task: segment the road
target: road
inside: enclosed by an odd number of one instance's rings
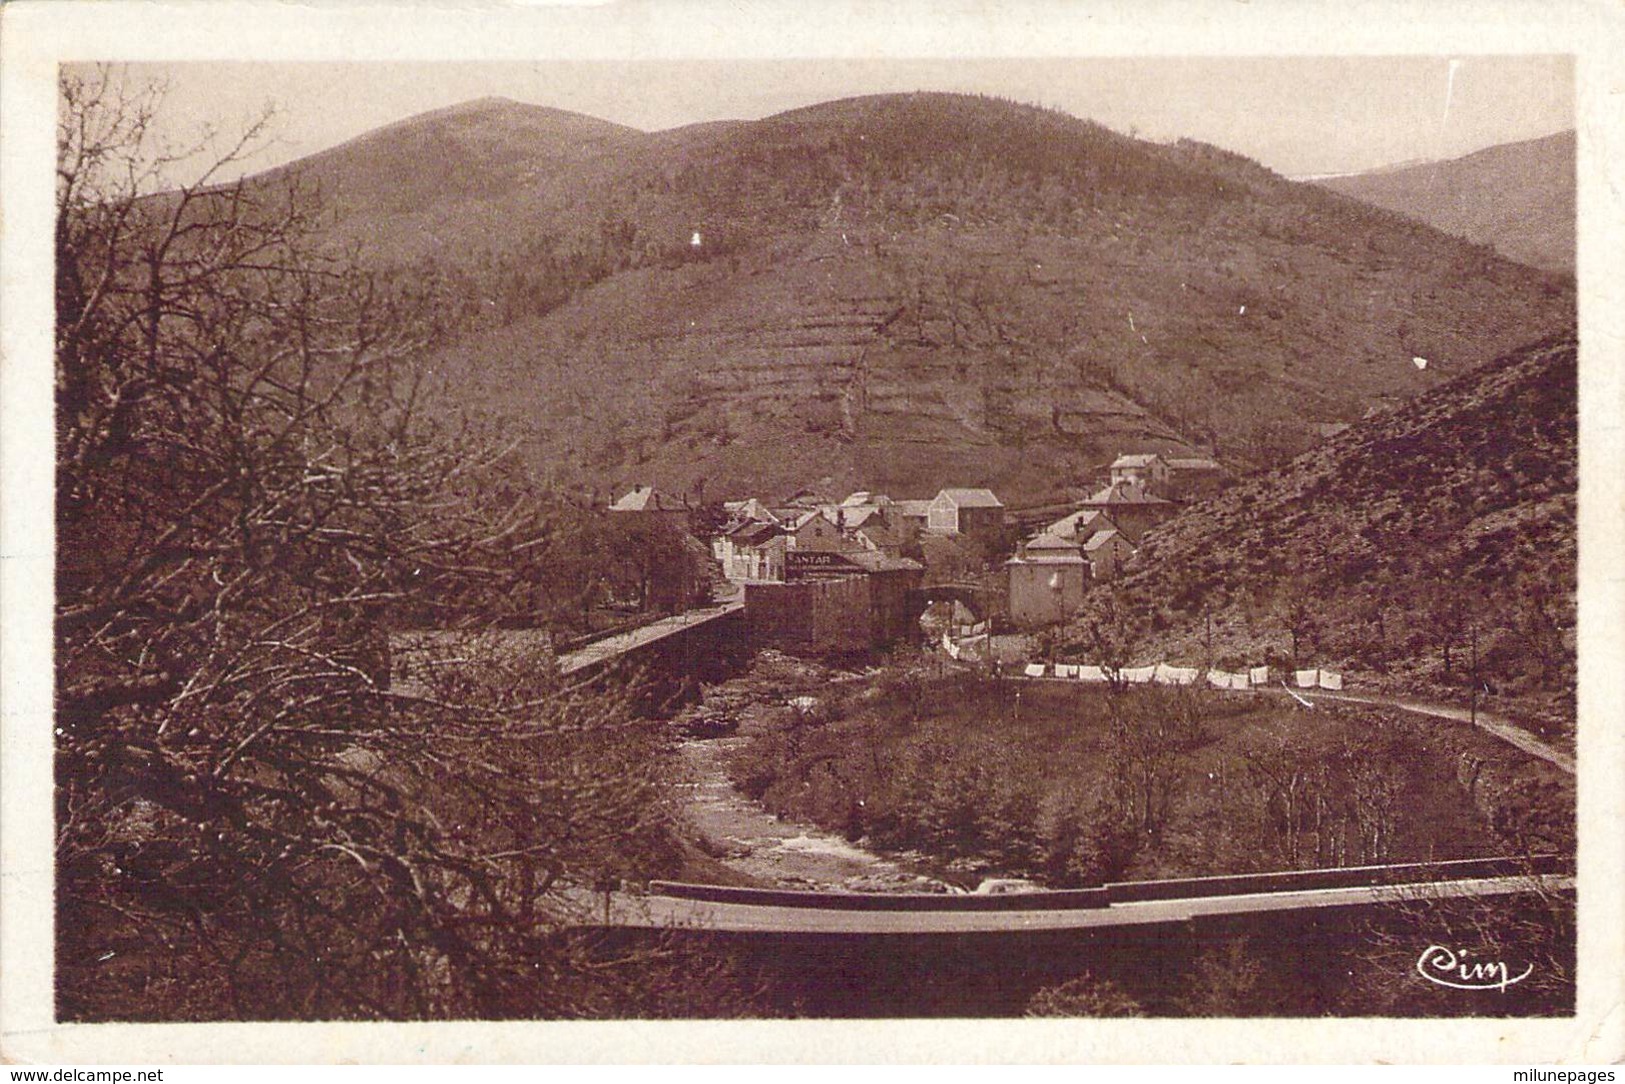
[[[1407,698],[1328,692],[1315,689],[1289,689],[1277,686],[1264,686],[1249,690],[1280,696],[1296,695],[1307,700],[1332,700],[1395,708],[1413,713],[1462,722],[1472,722],[1473,716],[1469,709]],[[1477,726],[1487,733],[1555,766],[1572,776],[1576,773],[1576,763],[1573,757],[1540,740],[1505,717],[1480,709],[1477,713]],[[1072,679],[1045,677],[1027,677],[1018,673],[1012,676],[1021,680],[1072,683]]]
[[[561,675],[568,675],[593,665],[610,661],[620,656],[666,637],[741,610],[744,604],[742,600],[735,599],[714,606],[693,610],[655,621],[632,630],[610,636],[560,656],[558,661]]]
[[[987,934],[1059,931],[1184,922],[1200,917],[1305,910],[1447,898],[1486,897],[1523,893],[1533,888],[1530,877],[1502,877],[1396,886],[1325,889],[1112,904],[1108,907],[1021,911],[867,911],[709,902],[675,897],[616,894],[592,904],[582,901],[589,917],[584,924],[653,929],[680,928],[733,933],[854,935]],[[1555,874],[1535,877],[1544,891],[1573,891],[1575,877]]]
[[[1506,718],[1480,709],[1476,715],[1477,727],[1535,757],[1545,760],[1571,775],[1577,771],[1574,758],[1539,740]],[[1325,692],[1314,690],[1292,690],[1308,700],[1331,700],[1397,708],[1414,713],[1470,723],[1474,717],[1468,709],[1405,698]],[[1271,688],[1264,691],[1286,696],[1287,690]]]

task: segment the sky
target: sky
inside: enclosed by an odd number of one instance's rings
[[[816,102],[862,94],[930,90],[989,93],[1059,109],[1149,139],[1195,138],[1244,154],[1289,177],[1351,172],[1404,162],[1455,157],[1489,146],[1574,128],[1574,63],[1566,56],[1476,56],[983,58],[924,59],[552,60],[541,62],[196,62],[129,65],[129,76],[167,81],[165,130],[183,141],[205,125],[235,131],[270,103],[276,107],[275,142],[248,164],[251,172],[324,149],[372,129],[429,110],[489,95],[574,111],[651,131],[717,119],[753,119]]]

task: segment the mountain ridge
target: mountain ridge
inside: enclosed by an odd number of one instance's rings
[[[1507,257],[1540,268],[1574,273],[1576,226],[1576,130],[1568,129],[1545,136],[1487,147],[1457,158],[1388,167],[1314,182],[1319,185],[1408,216],[1474,242],[1490,245]]]
[[[459,269],[471,309],[492,314],[433,361],[472,407],[516,423],[538,472],[609,488],[644,480],[687,491],[772,493],[816,481],[921,493],[946,483],[989,484],[1025,501],[1086,489],[1109,456],[1128,445],[1212,451],[1239,468],[1269,462],[1310,442],[1316,425],[1347,421],[1572,322],[1572,288],[1393,214],[1314,186],[1298,185],[1239,155],[1193,141],[1150,144],[1053,110],[985,97],[924,93],[866,96],[803,107],[757,121],[716,122],[653,133],[609,131],[588,142],[464,142],[463,184],[441,177],[366,175],[370,196],[340,202],[333,236],[370,241],[386,264],[427,260]],[[396,149],[384,161],[422,165],[423,157]],[[459,123],[444,116],[423,122],[432,132]]]

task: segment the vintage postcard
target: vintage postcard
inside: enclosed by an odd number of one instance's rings
[[[4,788],[0,1038],[9,1061],[1615,1061],[1621,1050],[1620,426],[1620,12],[1600,6],[1380,5],[1382,18],[1201,3],[1165,7],[996,3],[807,9],[779,3],[326,7],[17,4],[0,13],[4,251]]]

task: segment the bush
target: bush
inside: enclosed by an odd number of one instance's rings
[[[1086,972],[1063,983],[1039,989],[1028,1002],[1025,1014],[1030,1017],[1099,1017],[1114,1018],[1137,1017],[1145,1015],[1143,1008],[1128,992],[1110,979],[1098,978]]]

